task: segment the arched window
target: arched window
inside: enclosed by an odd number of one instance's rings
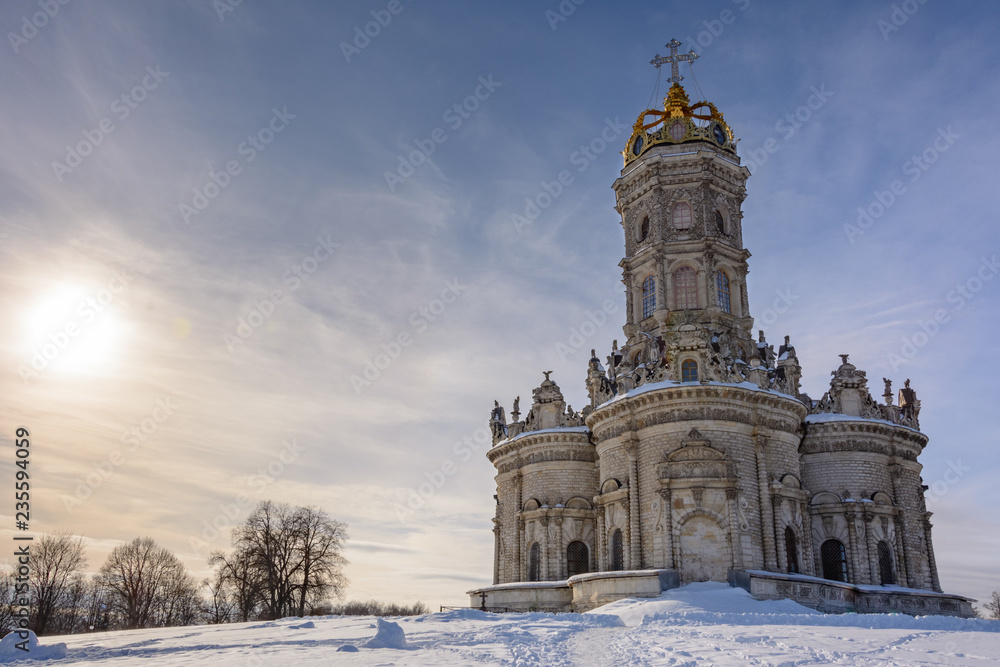
[[[698,382],[698,369],[697,362],[691,359],[687,359],[681,363],[682,382]]]
[[[675,308],[677,310],[695,309],[698,307],[697,290],[697,279],[695,270],[690,267],[681,267],[673,273]]]
[[[716,210],[715,213],[715,220],[717,228],[719,234],[725,234],[726,230],[725,219],[723,215],[720,211]]]
[[[647,240],[650,230],[650,225],[649,216],[645,216],[642,221],[639,230],[639,238],[640,242]]]
[[[642,285],[642,295],[643,319],[651,317],[656,308],[656,286],[654,277],[650,274],[644,281]]]
[[[531,545],[529,550],[528,565],[528,581],[541,581],[541,557],[540,544],[536,542]]]
[[[889,543],[883,540],[878,543],[877,548],[877,552],[879,564],[880,580],[881,585],[894,585],[896,582],[895,577],[893,552]]]
[[[821,547],[821,557],[823,574],[823,578],[846,583],[848,580],[847,559],[846,550],[843,544],[839,540],[831,539],[824,542]]]
[[[673,207],[671,218],[674,228],[680,230],[685,230],[690,229],[693,225],[693,217],[692,210],[689,204],[685,202],[676,202]]]
[[[568,577],[589,572],[589,550],[586,544],[580,541],[571,541],[567,547],[567,575]]]
[[[730,288],[730,284],[728,276],[721,270],[716,271],[716,280],[718,303],[724,313],[731,314]]]
[[[624,569],[624,562],[623,539],[621,529],[615,529],[611,536],[610,545],[611,554],[610,570],[615,571],[619,571]]]
[[[785,530],[785,545],[787,569],[788,573],[800,573],[798,558],[797,542],[794,530],[789,525]]]

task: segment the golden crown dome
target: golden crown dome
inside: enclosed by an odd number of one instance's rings
[[[714,104],[703,100],[691,105],[688,95],[679,83],[674,82],[664,100],[663,110],[647,109],[639,115],[633,127],[633,132],[623,154],[626,165],[655,145],[684,143],[694,141],[707,141],[734,154],[736,150],[736,141],[730,128]]]

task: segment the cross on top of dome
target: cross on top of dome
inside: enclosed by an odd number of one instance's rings
[[[679,55],[677,49],[682,43],[674,38],[666,45],[671,51],[671,55],[662,57],[658,54],[649,62],[658,69],[664,64],[670,63],[671,67],[671,77],[667,80],[671,83],[679,83],[683,78],[679,73],[679,62],[692,62],[700,56],[692,50],[686,54]]]

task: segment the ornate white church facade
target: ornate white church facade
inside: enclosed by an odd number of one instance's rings
[[[590,402],[579,413],[568,408],[559,387],[546,373],[523,420],[516,401],[509,420],[497,402],[490,419],[494,443],[487,456],[497,469],[493,586],[469,592],[475,605],[487,608],[585,609],[627,595],[654,595],[674,585],[710,580],[740,584],[759,597],[791,597],[828,611],[897,609],[922,613],[968,613],[968,600],[941,594],[918,457],[929,440],[919,429],[920,403],[908,382],[895,394],[886,379],[881,403],[871,395],[867,377],[843,356],[828,389],[818,401],[800,391],[801,368],[788,336],[776,347],[754,334],[746,282],[750,254],[743,244],[741,207],[750,170],[741,165],[733,132],[713,103],[690,103],[676,65],[695,54],[677,55],[677,41],[670,42],[672,55],[653,62],[672,65],[671,87],[661,110],[646,110],[639,116],[624,152],[624,169],[613,185],[624,234],[624,257],[620,263],[626,294],[625,343],[602,358],[592,353],[585,380]],[[875,597],[870,586],[882,587],[884,594]]]

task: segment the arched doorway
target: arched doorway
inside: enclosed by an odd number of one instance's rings
[[[727,581],[728,573],[732,563],[728,538],[725,532],[716,520],[708,516],[701,515],[690,518],[680,526],[680,578],[682,584],[703,581]]]

